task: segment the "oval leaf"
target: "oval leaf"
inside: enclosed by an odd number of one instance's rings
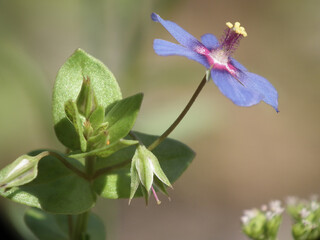
[[[121,99],[121,94],[120,89],[111,71],[102,63],[79,48],[65,63],[60,69],[58,73],[54,87],[52,109],[55,133],[62,144],[71,149],[80,149],[80,144],[78,134],[68,119],[64,110],[64,104],[69,100],[76,101],[80,91],[84,78],[89,78],[93,88],[96,97],[97,103],[105,108],[115,101]]]
[[[31,208],[26,211],[24,218],[26,224],[36,237],[40,240],[66,240],[70,239],[68,235],[68,215],[56,215],[50,214],[34,208]],[[91,240],[106,240],[106,234],[103,223],[97,215],[90,213],[88,220],[87,233]],[[77,222],[76,221],[76,217],[72,215],[73,223]]]
[[[38,175],[33,181],[24,185],[18,187],[14,187],[7,191],[0,190],[0,195],[19,203],[30,206],[39,208],[51,213],[72,214],[77,214],[85,211],[94,206],[96,199],[96,195],[94,194],[88,181],[76,174],[65,166],[60,160],[52,156],[47,156],[42,158],[38,165]],[[64,159],[75,166],[80,165],[77,160],[70,158],[66,158]],[[2,174],[3,170],[1,170],[0,174]]]
[[[94,189],[100,196],[113,199],[122,198],[130,198],[130,170],[131,160],[135,151],[135,147],[128,147],[114,154],[107,158],[97,160],[97,165],[100,169],[110,167],[110,171],[107,173],[97,178],[94,182]],[[187,168],[194,158],[195,154],[189,147],[182,143],[172,139],[167,138],[156,148],[152,152],[158,159],[163,171],[171,183],[175,182]],[[142,141],[147,146],[157,139],[157,136],[155,136],[139,133],[135,133]],[[123,166],[119,168],[115,168],[114,166],[119,164]],[[142,196],[138,189],[138,191],[135,196]]]

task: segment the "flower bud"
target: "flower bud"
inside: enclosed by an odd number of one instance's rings
[[[78,109],[79,113],[83,115],[86,119],[88,119],[90,115],[95,109],[97,105],[96,97],[95,96],[89,77],[83,79],[83,83],[79,94],[76,102],[77,104]]]
[[[23,155],[18,158],[13,162],[7,166],[1,171],[0,178],[0,188],[8,189],[9,188],[20,186],[32,181],[32,180],[36,178],[38,170],[37,168],[39,160],[44,157],[48,155],[48,152],[43,152],[35,156]]]
[[[162,184],[171,187],[171,183],[170,182],[163,171],[156,156],[149,150],[143,145],[139,145],[137,148],[132,160],[131,167],[131,190],[129,204],[134,196],[140,184],[142,187],[142,192],[145,197],[147,203],[149,195],[151,188],[157,202],[160,202],[152,185],[161,186],[157,188],[166,194],[167,194]]]

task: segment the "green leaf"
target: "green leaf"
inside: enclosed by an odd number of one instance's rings
[[[35,179],[38,173],[38,163],[43,157],[47,155],[47,152],[43,152],[35,156],[23,155],[21,156],[13,162],[0,171],[0,188],[6,189],[9,188],[23,185],[30,182],[34,179]]]
[[[68,216],[64,215],[56,215],[50,214],[34,208],[31,208],[26,211],[24,218],[26,224],[29,228],[39,240],[69,240],[68,225]],[[103,222],[101,220],[96,214],[90,213],[89,217],[88,222],[87,232],[90,237],[90,240],[106,240],[106,235]],[[74,224],[75,222],[75,216],[71,216]]]
[[[24,185],[18,187],[14,187],[7,191],[0,190],[0,195],[19,203],[30,206],[39,208],[45,211],[53,213],[70,214],[77,214],[85,211],[93,207],[97,198],[91,188],[91,184],[85,179],[76,174],[68,168],[57,158],[50,155],[43,158],[38,165],[38,175],[33,181]],[[82,170],[79,161],[69,158],[64,157],[64,160]],[[0,172],[1,177],[6,171],[2,170]],[[63,157],[63,153],[58,155]],[[35,154],[39,152],[38,150]]]
[[[130,168],[131,160],[135,152],[135,147],[128,147],[130,148],[125,148],[107,158],[97,159],[97,165],[100,169],[108,167],[109,169],[107,173],[97,178],[94,182],[95,191],[102,197],[115,199],[120,198],[130,198]],[[184,144],[175,140],[167,138],[156,148],[151,152],[158,158],[161,167],[171,183],[175,182],[187,168],[192,161],[195,155],[191,149]],[[139,133],[135,133],[143,143],[147,146],[157,139],[157,136],[155,136]],[[136,196],[141,196],[141,191],[137,190]],[[115,164],[122,167],[115,168]]]
[[[120,139],[125,137],[133,127],[136,117],[140,108],[143,97],[143,93],[139,93],[130,97],[128,97],[117,102],[113,106],[106,114],[105,121],[109,123],[108,130],[110,138],[110,143],[116,142]]]
[[[89,121],[94,130],[95,130],[102,124],[104,120],[105,110],[102,106],[98,106],[92,113],[89,118]]]
[[[80,113],[79,115],[78,109],[76,103],[71,100],[68,100],[65,104],[65,111],[68,118],[72,123],[78,135],[78,137],[80,141],[80,147],[82,152],[86,152],[87,146],[87,142],[84,136],[83,131],[83,124],[80,118]]]
[[[77,133],[67,118],[64,108],[65,103],[69,100],[76,101],[81,89],[84,78],[89,78],[98,104],[105,108],[115,101],[121,99],[121,94],[119,86],[110,70],[102,63],[79,48],[65,63],[60,69],[57,76],[53,92],[53,96],[52,109],[55,133],[62,144],[69,148],[74,149],[72,150],[80,149],[80,141]]]

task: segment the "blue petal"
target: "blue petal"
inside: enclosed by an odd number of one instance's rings
[[[220,45],[218,40],[213,34],[207,33],[209,34],[205,34],[201,36],[201,41],[205,46],[207,48],[211,51],[211,50],[216,48]]]
[[[163,40],[159,39],[155,39],[154,42],[153,47],[155,51],[158,55],[164,56],[168,56],[173,55],[183,56],[196,61],[203,65],[207,68],[209,68],[209,65],[205,57],[205,56],[199,54],[191,50],[180,45]]]
[[[220,91],[234,103],[239,106],[244,106],[246,107],[254,105],[258,103],[262,100],[264,96],[260,93],[250,88],[246,87],[241,84],[230,74],[226,71],[223,71],[215,69],[211,71],[211,76],[213,80],[218,87]]]
[[[167,20],[163,20],[160,16],[154,13],[152,13],[151,16],[152,20],[156,22],[160,22],[163,26],[163,27],[167,29],[167,30],[179,43],[191,49],[192,49],[196,46],[202,46],[202,45],[197,39],[175,23]]]
[[[278,112],[278,94],[276,90],[270,82],[266,79],[256,74],[247,72],[246,74],[248,79],[244,81],[244,84],[258,92],[259,92],[264,95],[263,101],[270,105]]]
[[[241,64],[236,60],[234,58],[230,57],[230,61],[233,66],[240,70],[244,72],[245,71],[247,71],[247,69]]]

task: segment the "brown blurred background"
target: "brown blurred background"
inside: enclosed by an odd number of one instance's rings
[[[219,37],[224,30],[226,21],[240,21],[246,28],[249,37],[243,39],[234,57],[251,71],[267,78],[278,89],[280,114],[264,103],[248,108],[238,107],[222,95],[212,82],[208,83],[188,115],[171,136],[189,145],[198,155],[184,175],[174,184],[174,190],[170,192],[172,202],[161,196],[162,203],[159,207],[153,204],[146,208],[143,199],[135,199],[129,207],[126,200],[119,201],[100,199],[95,210],[106,222],[109,239],[122,240],[132,239],[235,240],[246,239],[241,232],[240,218],[244,209],[260,206],[274,199],[284,200],[287,195],[294,195],[305,198],[319,193],[320,167],[320,92],[319,70],[320,52],[320,1],[314,0],[144,0],[49,1],[37,0],[30,1],[19,0],[14,1],[0,0],[0,133],[1,168],[31,149],[46,148],[64,149],[54,137],[51,116],[51,92],[58,69],[75,49],[80,47],[101,60],[113,71],[125,96],[144,91],[145,96],[135,129],[154,134],[161,134],[183,108],[203,76],[205,70],[201,65],[181,57],[159,57],[152,51],[153,38],[174,39],[160,25],[150,20],[150,13],[154,11],[164,18],[174,21],[198,38],[209,31]],[[25,230],[22,221],[24,207],[1,198],[2,214],[28,239],[34,239],[31,233]],[[291,239],[289,218],[285,218],[280,230],[279,239]]]

